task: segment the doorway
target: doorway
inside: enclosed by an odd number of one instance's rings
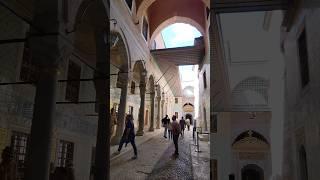
[[[242,168],[241,175],[241,179],[244,180],[264,180],[264,174],[263,169],[258,166],[254,164],[249,164]]]
[[[185,119],[190,119],[190,123],[192,126],[193,122],[192,115],[190,114],[186,114]]]

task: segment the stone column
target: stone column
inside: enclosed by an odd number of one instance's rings
[[[112,138],[111,143],[113,145],[119,144],[124,130],[125,119],[126,107],[127,100],[128,82],[128,77],[124,75],[126,74],[120,73],[118,74],[121,77],[119,78],[121,82],[121,89],[120,102],[119,107],[117,120],[116,133],[114,137]]]
[[[136,134],[138,136],[142,136],[144,133],[144,118],[145,102],[145,97],[146,85],[144,80],[141,80],[140,83],[140,99],[141,97],[139,112],[138,119],[139,121],[138,130]],[[143,78],[145,78],[144,76]]]
[[[160,113],[160,106],[161,96],[157,96],[157,106],[158,104],[157,108],[158,108],[157,112],[157,116],[156,129],[160,129],[161,116]]]
[[[56,98],[57,76],[57,69],[48,65],[47,67],[43,67],[39,68],[40,72],[38,82],[36,86],[36,92],[35,101],[31,131],[29,149],[27,156],[27,163],[26,180],[48,180],[49,174],[49,166],[50,162],[52,134],[54,121]],[[43,58],[47,60],[47,58]]]
[[[150,105],[151,103],[151,111],[150,124],[149,131],[154,131],[154,111],[155,107],[154,109],[155,104],[154,102],[155,96],[155,92],[151,92],[150,95],[151,101]]]
[[[102,27],[96,27],[95,33],[96,47],[96,66],[97,70],[94,75],[97,80],[95,80],[96,95],[97,99],[98,115],[98,123],[96,144],[95,165],[95,180],[108,179],[110,174],[110,126],[111,126],[110,122],[109,101],[110,97],[109,93],[110,89],[108,87],[109,83],[107,79],[109,68],[108,66],[110,61],[109,52],[109,48],[105,41],[106,36],[108,36],[105,31]]]
[[[162,118],[166,115],[163,113],[165,113],[164,109],[164,105],[165,101],[163,99],[161,102],[161,118]]]
[[[41,33],[46,33],[55,32],[50,36],[33,36],[29,37],[29,42],[32,54],[33,61],[36,65],[37,75],[36,91],[34,103],[34,108],[31,129],[30,140],[26,160],[26,169],[25,180],[49,180],[49,166],[50,162],[52,138],[53,134],[54,118],[56,106],[56,99],[57,75],[59,64],[61,61],[61,53],[64,48],[60,37],[57,32],[59,32],[61,25],[59,21],[59,1],[39,0],[34,2],[34,11],[33,24],[41,30],[41,31],[31,28],[30,34]]]

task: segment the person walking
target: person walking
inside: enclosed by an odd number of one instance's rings
[[[169,119],[168,128],[169,139],[172,139],[173,138],[172,131],[172,124]]]
[[[186,123],[183,117],[182,118],[179,122],[181,130],[181,136],[184,137],[185,123],[186,125]]]
[[[164,128],[164,137],[167,138],[168,123],[169,121],[170,123],[170,120],[167,114],[162,120],[162,124]]]
[[[135,142],[135,136],[134,129],[133,116],[130,114],[129,113],[126,117],[126,122],[125,131],[124,129],[123,135],[120,142],[118,150],[115,154],[117,155],[121,153],[120,152],[124,143],[128,144],[130,142],[134,150],[134,157],[133,155],[132,159],[137,159],[137,150]]]
[[[186,123],[188,130],[189,132],[190,130],[190,119],[188,118],[186,118]]]
[[[8,145],[3,151],[1,156],[2,160],[0,164],[0,180],[17,180],[18,176],[17,172],[18,170],[17,164],[15,160],[14,161],[14,156],[12,150]]]
[[[179,155],[178,146],[178,141],[180,132],[181,134],[181,129],[179,124],[176,120],[176,116],[173,116],[172,119],[173,123],[172,121],[172,130],[173,140],[175,147],[175,153],[173,154],[178,155]]]
[[[196,119],[194,119],[193,124],[193,140],[195,138],[196,128],[197,128]]]

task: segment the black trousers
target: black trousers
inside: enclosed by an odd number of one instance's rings
[[[173,135],[173,140],[175,147],[175,154],[178,154],[178,143],[179,135]]]
[[[172,137],[173,135],[172,134],[172,130],[168,130],[169,138],[170,139],[174,138]]]
[[[132,146],[134,151],[134,155],[137,155],[137,149],[135,144],[135,140],[136,139],[132,138],[131,137],[130,142]],[[119,145],[118,151],[120,152],[122,148],[123,144],[124,144],[126,139],[124,138],[122,138]]]

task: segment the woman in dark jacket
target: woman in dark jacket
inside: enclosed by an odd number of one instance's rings
[[[136,159],[137,157],[137,149],[135,143],[135,134],[134,129],[133,116],[130,114],[129,113],[126,117],[126,123],[124,132],[119,145],[118,152],[117,150],[116,154],[120,154],[120,152],[124,143],[128,144],[130,142],[134,150],[134,157],[133,155],[132,159]]]

